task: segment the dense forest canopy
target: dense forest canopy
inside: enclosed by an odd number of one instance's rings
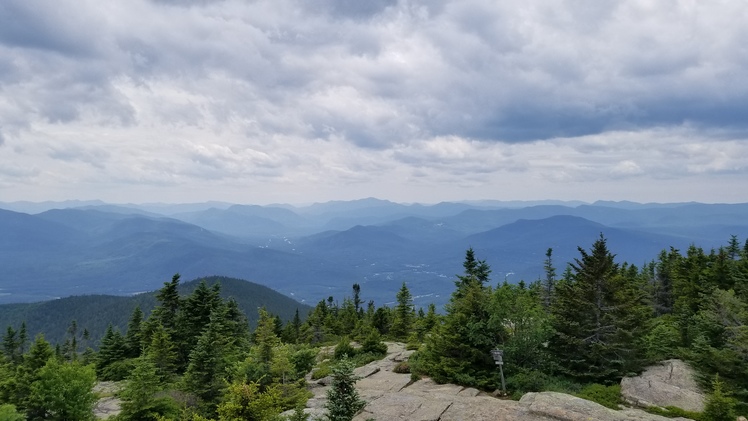
[[[545,251],[545,276],[530,283],[492,282],[490,265],[469,248],[465,254],[464,272],[456,277],[453,294],[442,312],[433,305],[417,308],[404,281],[392,306],[377,306],[356,283],[350,297],[321,299],[306,317],[297,311],[285,321],[261,307],[252,328],[236,300],[221,297],[222,283],[200,282],[187,293],[181,292],[178,274],[155,294],[156,304],[150,312],[137,307],[129,314],[126,330],[109,326],[95,351],[83,319],[70,322],[64,340],[51,345],[41,334],[31,339],[25,323],[8,326],[3,337],[0,370],[0,412],[23,419],[90,419],[94,397],[90,389],[96,380],[129,380],[121,394],[124,404],[119,420],[195,420],[274,419],[281,411],[302,407],[309,396],[302,377],[316,366],[314,376],[333,374],[337,382],[327,407],[330,419],[349,419],[363,404],[355,395],[350,375],[351,367],[381,357],[386,349],[382,339],[400,341],[417,350],[406,367],[416,377],[426,374],[438,382],[451,382],[487,390],[498,389],[502,383],[490,352],[495,348],[503,349],[507,389],[514,397],[528,391],[559,390],[583,393],[586,387],[615,385],[622,377],[640,372],[647,364],[670,358],[683,358],[698,368],[704,388],[713,391],[702,420],[716,419],[735,408],[748,410],[748,241],[742,245],[734,235],[725,246],[707,252],[694,245],[685,250],[667,249],[641,268],[618,260],[602,235],[588,248],[578,248],[579,257],[557,269],[552,248]],[[336,344],[331,360],[317,364],[318,346]],[[72,385],[63,399],[54,399],[52,391],[62,382]],[[304,419],[299,410],[293,419]],[[361,347],[350,346],[354,339]]]

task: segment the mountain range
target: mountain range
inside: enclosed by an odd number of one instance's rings
[[[553,260],[559,274],[579,254],[577,247],[588,248],[602,233],[618,260],[641,265],[655,258],[660,250],[673,247],[683,250],[692,244],[709,249],[725,245],[733,234],[743,242],[748,235],[748,204],[642,204],[630,202],[459,202],[430,205],[395,203],[371,198],[354,201],[319,203],[305,206],[277,205],[259,206],[213,202],[193,204],[108,204],[100,202],[0,203],[0,303],[41,301],[74,295],[91,294],[129,295],[156,289],[178,271],[186,279],[218,275],[245,279],[267,286],[301,302],[312,305],[329,296],[339,299],[350,294],[352,283],[361,284],[362,298],[382,304],[394,301],[396,292],[405,281],[415,297],[415,305],[445,304],[453,288],[456,274],[461,273],[465,250],[470,247],[492,267],[492,282],[534,281],[542,276],[546,250],[553,247]]]

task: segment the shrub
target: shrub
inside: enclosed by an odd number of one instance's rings
[[[293,364],[298,375],[302,376],[304,374],[309,372],[314,366],[318,350],[304,346],[302,347],[292,354],[291,359],[292,364]]]
[[[386,354],[387,350],[387,345],[381,341],[381,336],[376,329],[371,329],[362,342],[362,346],[360,350],[361,353],[369,353],[377,355],[382,355]]]
[[[314,380],[318,380],[325,377],[329,376],[332,372],[331,367],[329,364],[322,364],[321,366],[316,369],[313,370],[311,374],[311,379]]]
[[[401,374],[407,374],[411,372],[409,364],[407,361],[403,361],[399,363],[393,368],[393,372]]]
[[[339,342],[335,348],[334,355],[334,360],[341,360],[346,356],[350,358],[354,357],[357,351],[351,346],[350,341],[347,337],[343,337]]]
[[[598,403],[606,407],[617,410],[622,402],[620,385],[603,386],[599,384],[591,384],[582,389],[577,395],[578,397]]]
[[[672,418],[680,417],[689,419],[697,421],[704,421],[703,414],[698,412],[687,411],[677,407],[670,406],[663,408],[655,406],[645,408],[645,411],[653,414],[667,417]]]
[[[518,398],[528,392],[538,392],[546,390],[550,380],[549,376],[541,372],[534,370],[529,370],[527,371],[523,371],[508,377],[506,382],[508,390],[511,391],[513,398]]]

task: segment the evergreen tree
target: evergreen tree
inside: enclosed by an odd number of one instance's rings
[[[735,407],[737,403],[736,400],[726,395],[723,390],[723,385],[719,378],[719,375],[716,375],[712,383],[713,391],[708,397],[703,414],[703,421],[732,421],[736,420]]]
[[[355,307],[356,312],[358,313],[363,310],[361,306],[362,302],[360,298],[360,294],[361,288],[359,284],[358,283],[354,283],[352,289],[353,287],[353,303]]]
[[[15,405],[19,409],[28,413],[30,420],[35,414],[28,412],[32,384],[39,380],[39,374],[41,369],[46,365],[48,361],[54,357],[54,352],[50,344],[45,340],[43,335],[39,334],[35,339],[30,348],[29,352],[25,355],[22,363],[18,368],[10,389],[6,391],[8,402]]]
[[[463,385],[487,389],[495,386],[498,378],[490,351],[496,344],[498,336],[489,322],[489,309],[491,298],[491,289],[484,286],[483,276],[491,272],[486,262],[477,263],[471,248],[466,254],[465,275],[459,277],[456,289],[446,307],[446,315],[442,317],[442,324],[436,327],[434,334],[426,338],[426,348],[420,352],[411,367],[418,371],[429,375],[438,383],[453,382]],[[475,274],[476,268],[480,268],[478,275]]]
[[[159,323],[173,336],[177,328],[178,320],[178,314],[181,305],[181,301],[178,290],[180,279],[180,274],[175,274],[172,278],[171,282],[165,282],[163,286],[156,295],[159,305],[153,311],[150,318]]]
[[[262,363],[269,364],[272,358],[273,349],[281,343],[275,332],[274,318],[263,308],[259,308],[259,318],[257,327],[254,333],[254,344],[259,348],[259,355]]]
[[[6,332],[3,338],[2,348],[3,354],[9,362],[16,364],[20,363],[21,357],[22,355],[20,351],[21,343],[16,331],[11,327],[13,326],[8,326]]]
[[[343,359],[336,364],[333,368],[333,379],[331,387],[327,393],[327,400],[325,407],[328,412],[327,416],[330,421],[351,421],[356,414],[367,404],[360,398],[355,388],[355,384],[358,379],[353,374],[354,364],[347,359]]]
[[[116,369],[112,370],[113,365],[126,359],[126,349],[125,340],[119,331],[114,329],[111,323],[107,328],[104,336],[101,341],[98,354],[96,360],[96,373],[101,379],[108,380],[122,380],[126,374],[121,371]]]
[[[635,339],[635,324],[644,325],[642,318],[646,315],[645,288],[632,280],[630,276],[619,274],[619,265],[614,262],[614,256],[608,250],[605,238],[601,235],[593,245],[590,253],[579,247],[580,256],[571,266],[574,272],[573,277],[557,284],[555,301],[552,307],[554,333],[550,342],[550,349],[555,355],[561,373],[583,382],[610,382],[620,378],[630,370],[637,370],[638,353]],[[632,312],[631,318],[625,315]]]
[[[546,309],[550,308],[555,287],[556,279],[556,271],[552,262],[552,255],[553,249],[549,247],[546,252],[546,257],[544,264],[545,277],[542,284],[542,296],[543,304]]]
[[[466,252],[466,256],[463,265],[465,271],[463,275],[458,275],[456,283],[458,295],[462,287],[474,282],[478,282],[482,285],[488,282],[491,270],[485,260],[477,260],[475,257],[474,251],[471,246]]]
[[[211,287],[208,286],[205,280],[202,280],[191,294],[186,298],[180,301],[177,315],[178,327],[172,332],[170,332],[172,339],[176,345],[175,349],[178,356],[177,365],[180,373],[188,366],[190,352],[194,349],[201,334],[209,323],[212,314],[222,303],[220,296],[220,284],[216,283]]]
[[[126,356],[129,358],[135,358],[140,357],[143,346],[143,337],[141,329],[144,317],[143,313],[139,306],[136,306],[129,320],[127,331],[125,336]]]
[[[412,296],[404,281],[402,286],[396,296],[397,304],[394,310],[392,324],[390,330],[392,337],[398,340],[406,340],[411,331],[414,320],[414,313]]]
[[[213,412],[224,389],[224,378],[226,371],[226,364],[222,357],[222,351],[221,340],[217,323],[210,322],[198,340],[197,345],[189,355],[189,364],[184,376],[184,383],[186,391],[191,392],[199,398],[208,414]]]
[[[154,367],[161,382],[168,382],[176,373],[177,354],[174,345],[168,332],[158,323],[154,328],[151,335],[151,341],[146,348],[145,357]]]
[[[122,399],[121,412],[117,418],[126,421],[156,421],[165,416],[178,416],[178,408],[175,402],[170,398],[156,395],[163,390],[160,377],[156,367],[148,358],[139,358],[120,395]]]

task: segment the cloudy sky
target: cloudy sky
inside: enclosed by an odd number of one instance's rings
[[[199,1],[3,0],[0,4],[0,201],[30,200],[99,199],[111,202],[187,202],[218,200],[240,203],[296,203],[376,197],[403,202],[433,202],[464,199],[531,200],[535,199],[748,202],[748,2],[736,0],[609,1],[547,0],[256,0]]]

